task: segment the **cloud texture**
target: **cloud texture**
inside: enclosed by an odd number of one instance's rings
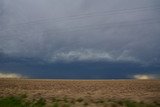
[[[43,59],[48,58],[62,58],[62,53],[56,53],[59,52],[63,52],[68,51],[69,60],[77,59],[75,57],[79,57],[78,59],[83,59],[87,55],[82,56],[81,52],[74,51],[75,49],[92,50],[92,58],[96,60],[99,59],[103,59],[110,60],[109,56],[103,54],[101,57],[97,57],[97,53],[101,51],[105,51],[107,53],[111,53],[112,56],[117,57],[121,55],[127,54],[126,57],[134,58],[140,60],[144,62],[153,63],[160,63],[160,50],[159,46],[160,34],[159,30],[160,26],[160,22],[159,5],[155,5],[157,1],[156,0],[150,1],[151,0],[131,1],[129,2],[125,0],[117,0],[113,1],[105,0],[98,1],[92,0],[80,0],[76,1],[72,0],[65,1],[65,0],[60,1],[56,0],[55,1],[47,0],[34,0],[36,1],[28,0],[13,0],[15,1],[7,0],[0,0],[0,4],[1,6],[0,10],[1,12],[0,17],[1,21],[0,40],[0,52],[10,56],[31,57],[39,57]],[[76,55],[69,55],[71,53]],[[68,59],[64,57],[65,61]]]
[[[101,61],[116,62],[124,61],[129,62],[134,62],[139,63],[137,62],[142,63],[137,59],[133,57],[129,56],[128,56],[127,52],[123,52],[121,55],[117,56],[112,55],[112,53],[108,53],[104,51],[98,51],[86,49],[84,50],[85,49],[80,49],[78,50],[74,50],[65,52],[61,51],[63,52],[58,52],[54,54],[52,58],[49,60],[52,62],[62,61],[67,62],[84,61]]]
[[[72,63],[81,61],[86,62],[105,62],[113,64],[122,62],[135,63],[144,66],[151,66],[151,67],[160,65],[160,19],[160,1],[158,0],[98,0],[37,0],[0,0],[0,63],[8,63],[8,58],[12,59],[14,63],[20,63],[16,60],[22,60],[26,58],[30,59],[30,61],[37,59],[43,61],[47,63],[68,62]]]

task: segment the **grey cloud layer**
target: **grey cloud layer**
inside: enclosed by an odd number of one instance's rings
[[[159,44],[160,36],[160,2],[157,0],[136,0],[132,1],[126,0],[99,0],[101,1],[93,0],[44,0],[4,0],[0,0],[0,53],[11,56],[26,57],[36,57],[44,59],[52,60],[54,62],[60,60],[65,61],[65,60],[69,61],[90,60],[125,61],[142,62],[156,64],[160,64],[160,42]]]

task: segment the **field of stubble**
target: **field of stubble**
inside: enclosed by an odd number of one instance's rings
[[[80,107],[82,101],[84,106],[91,106],[96,107],[98,101],[101,103],[105,102],[105,100],[110,101],[114,100],[115,101],[126,100],[130,100],[140,102],[154,102],[159,103],[160,101],[160,80],[42,80],[22,79],[0,79],[0,97],[12,96],[23,95],[25,94],[27,97],[27,99],[34,99],[43,98],[47,101],[45,102],[50,102],[56,99],[56,101],[62,101],[62,99],[67,101],[68,103],[70,99],[70,102],[74,101],[74,104],[78,107]],[[60,107],[57,105],[55,105],[55,107]]]

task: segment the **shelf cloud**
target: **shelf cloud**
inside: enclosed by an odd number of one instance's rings
[[[139,61],[144,62],[150,64],[160,63],[160,51],[159,44],[160,34],[159,30],[160,26],[160,17],[158,5],[159,4],[157,1],[143,0],[136,0],[128,2],[126,0],[118,1],[120,0],[111,1],[81,0],[76,1],[72,0],[65,1],[65,0],[60,1],[56,0],[55,1],[45,0],[34,0],[36,1],[28,0],[21,0],[23,1],[15,0],[0,0],[0,53],[8,56],[15,57],[28,57],[32,58],[37,57],[43,59],[49,59],[56,60],[60,59],[67,60],[99,60],[112,60],[116,61],[125,60],[139,62]],[[93,52],[87,51],[89,50],[93,50]],[[114,55],[117,58],[113,58]]]
[[[148,66],[154,69],[159,69],[160,65],[160,29],[160,1],[156,0],[134,0],[130,1],[126,0],[113,0],[115,1],[107,0],[45,0],[0,0],[0,70],[6,70],[11,71],[7,65],[15,64],[20,63],[16,60],[26,59],[31,61],[30,62],[35,61],[32,65],[45,61],[45,63],[52,63],[53,65],[59,62],[68,62],[74,63],[82,61],[85,62],[105,62],[113,64],[113,66],[117,66],[120,62],[131,63],[135,63],[141,66]],[[23,64],[17,66],[18,69],[22,69],[22,65],[28,66],[22,60]],[[38,58],[38,62],[34,60]],[[3,64],[6,66],[1,66]]]
[[[124,52],[118,56],[114,56],[110,53],[102,51],[97,51],[89,49],[81,49],[77,50],[64,52],[62,51],[63,52],[58,52],[53,55],[50,59],[52,62],[62,61],[67,62],[85,61],[101,61],[116,62],[122,61],[127,62],[134,62],[139,63],[137,62],[142,63],[139,60],[133,57],[127,55],[127,52]]]

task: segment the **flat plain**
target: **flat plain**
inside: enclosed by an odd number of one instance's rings
[[[51,80],[31,79],[0,79],[0,97],[13,96],[25,94],[27,95],[28,99],[35,99],[40,98],[42,97],[48,101],[52,100],[55,98],[63,99],[65,98],[69,99],[90,100],[96,101],[101,99],[112,100],[112,99],[116,100],[120,100],[124,99],[136,101],[141,102],[139,101],[148,102],[160,102],[160,80]]]

